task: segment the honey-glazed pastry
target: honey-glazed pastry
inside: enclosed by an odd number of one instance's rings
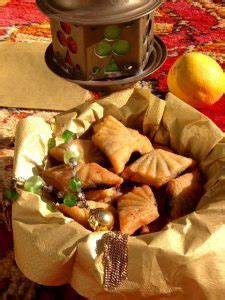
[[[200,173],[196,168],[193,172],[185,174],[175,179],[169,181],[167,185],[166,191],[169,197],[170,215],[171,218],[174,219],[181,217],[194,211],[200,199],[203,194],[203,187]]]
[[[108,203],[112,203],[116,201],[122,194],[119,190],[113,187],[112,188],[104,189],[100,189],[90,190],[85,192],[85,196],[86,200],[90,200],[99,202]]]
[[[91,163],[87,164],[81,165],[77,172],[78,179],[79,178],[82,182],[82,188],[94,188],[98,186],[104,186],[108,187],[110,186],[114,186],[118,187],[122,184],[123,180],[122,178],[106,169],[95,163]]]
[[[70,207],[64,204],[56,204],[56,208],[67,217],[69,217],[85,227],[86,228],[88,228],[88,222],[89,214],[89,210],[85,208],[81,208],[77,206]]]
[[[153,148],[153,147],[149,139],[145,136],[139,133],[138,130],[133,130],[135,129],[128,128],[128,129],[133,137],[135,138],[138,145],[136,146],[140,148],[137,150],[135,150],[141,154],[144,154],[150,152]]]
[[[123,179],[117,175],[111,172],[106,169],[95,163],[89,163],[87,164],[80,164],[77,169],[77,177],[81,180],[83,189],[90,188],[94,188],[98,186],[104,186],[108,187],[113,186],[119,186],[123,181]],[[48,169],[43,172],[42,176],[44,180],[47,184],[51,185],[58,190],[66,193],[70,192],[69,186],[69,182],[72,176],[72,170],[70,166],[66,165],[59,165],[61,166],[56,166]]]
[[[159,231],[169,222],[168,205],[168,196],[166,193],[166,187],[164,186],[159,189],[160,188],[152,188],[152,190],[156,199],[159,215],[159,217],[154,221],[142,228],[141,227],[140,233],[142,234],[147,233],[151,233]]]
[[[60,144],[60,145],[49,150],[49,155],[53,158],[59,161],[63,162],[64,160],[64,154],[68,151],[72,151],[77,150],[79,153],[81,162],[87,163],[91,162],[95,162],[99,164],[104,163],[106,159],[102,152],[95,146],[91,140],[83,140],[77,139],[71,141],[67,143]]]
[[[186,169],[195,165],[195,161],[193,159],[184,157],[161,149],[154,149],[149,153],[144,155],[138,159],[124,170],[121,176],[125,179],[131,181],[150,185],[158,188],[165,184],[170,180],[177,177],[180,174],[186,170]]]
[[[101,123],[94,125],[94,131],[96,133],[92,136],[92,140],[102,151],[109,159],[111,162],[115,172],[118,174],[124,170],[126,164],[129,160],[133,152],[138,152],[141,154],[147,153],[152,150],[152,145],[148,138],[142,135],[137,131],[126,127],[120,122],[112,116],[107,116]]]
[[[122,196],[118,201],[118,212],[119,216],[120,228],[121,232],[127,234],[131,235],[138,229],[145,225],[149,224],[155,220],[159,217],[156,201],[153,193],[150,187],[146,185],[134,188],[132,191]]]

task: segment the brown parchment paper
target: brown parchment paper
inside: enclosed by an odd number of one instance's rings
[[[181,154],[190,156],[197,160],[206,179],[205,192],[195,212],[168,224],[161,232],[135,237],[130,237],[128,245],[128,277],[119,288],[111,292],[105,291],[102,284],[103,276],[103,266],[102,262],[103,252],[101,241],[104,233],[92,233],[70,219],[64,217],[61,213],[48,210],[47,204],[41,200],[39,196],[26,192],[21,192],[20,200],[13,204],[13,226],[16,262],[24,274],[33,281],[46,285],[55,285],[70,283],[77,292],[90,299],[117,299],[192,299],[196,300],[209,299],[223,299],[225,294],[225,153],[224,134],[213,122],[191,107],[169,93],[164,101],[154,96],[147,90],[131,90],[120,97],[120,93],[114,94],[89,105],[84,104],[66,113],[59,115],[51,125],[59,139],[61,125],[64,129],[72,127],[81,135],[87,132],[93,123],[107,114],[112,114],[132,128],[143,128],[145,132],[153,142],[159,142],[170,146]],[[20,122],[17,128],[16,143],[15,176],[29,177],[31,172],[35,173],[36,169],[46,154],[47,150],[46,142],[51,134],[50,126],[41,119],[30,117]]]
[[[90,96],[88,91],[71,82],[65,80],[52,73],[48,68],[45,62],[45,51],[49,43],[31,42],[33,43],[22,42],[18,43],[6,42],[0,42],[0,106],[25,108],[64,111],[72,108],[77,105],[82,103]]]

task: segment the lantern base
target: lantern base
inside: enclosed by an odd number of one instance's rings
[[[155,36],[153,43],[153,50],[150,56],[147,64],[144,70],[140,72],[133,76],[126,77],[109,80],[110,79],[92,81],[78,80],[74,78],[74,74],[71,73],[70,68],[65,67],[63,68],[61,64],[59,64],[57,60],[54,56],[52,43],[49,45],[46,51],[45,56],[45,60],[48,67],[53,73],[69,81],[77,84],[84,88],[92,91],[96,91],[109,93],[128,88],[130,87],[140,80],[148,76],[153,73],[161,67],[165,61],[167,56],[167,49],[164,43],[159,37]]]

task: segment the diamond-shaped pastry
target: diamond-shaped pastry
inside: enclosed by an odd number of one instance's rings
[[[77,171],[77,177],[81,180],[83,189],[90,188],[94,188],[98,186],[104,186],[108,187],[113,186],[119,186],[123,181],[123,179],[117,175],[111,172],[106,169],[95,163],[90,163],[86,164],[82,164],[78,166]],[[54,186],[58,190],[66,193],[70,191],[69,186],[69,182],[72,176],[72,170],[70,166],[66,165],[61,165],[45,170],[42,175],[45,182],[50,185]]]
[[[159,216],[155,197],[150,187],[146,185],[135,188],[130,192],[121,197],[118,202],[118,208],[120,227],[121,232],[131,235],[139,228],[152,222],[158,218]]]
[[[124,170],[121,176],[125,179],[135,182],[146,184],[149,184],[150,186],[159,187],[163,185],[183,172],[188,168],[195,165],[195,161],[193,159],[184,157],[161,149],[154,149],[149,153],[144,155],[133,163]]]
[[[129,160],[133,152],[138,152],[141,154],[147,153],[152,150],[152,145],[148,138],[142,135],[137,131],[126,127],[118,120],[111,116],[107,116],[103,121],[98,124],[94,126],[94,130],[95,134],[93,135],[92,140],[104,153],[108,157],[112,164],[115,172],[118,174],[124,170],[126,164]]]

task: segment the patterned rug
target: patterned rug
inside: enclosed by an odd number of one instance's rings
[[[196,51],[200,51],[213,57],[225,68],[225,53],[224,49],[225,35],[225,11],[224,0],[201,0],[197,1],[187,0],[170,0],[164,1],[164,5],[157,11],[155,28],[156,34],[160,35],[167,46],[168,50],[168,58],[163,66],[153,75],[138,84],[151,88],[155,93],[159,94],[163,97],[168,90],[166,82],[167,73],[171,66],[178,56],[185,52]],[[2,221],[2,215],[0,215],[0,258],[3,258],[0,262],[0,299],[80,299],[79,296],[74,294],[70,287],[56,288],[45,288],[37,285],[24,278],[16,266],[14,260],[12,248],[12,239],[11,234],[7,232]],[[0,41],[23,42],[32,42],[37,41],[50,42],[50,30],[47,18],[38,11],[33,0],[0,0]],[[12,163],[15,127],[19,119],[32,115],[38,115],[48,119],[56,113],[54,112],[0,108],[0,201],[2,188],[8,185],[11,177],[12,169]],[[221,100],[211,107],[202,109],[202,112],[211,118],[221,129],[225,131],[225,95]],[[92,92],[91,97],[96,100],[100,95]]]

